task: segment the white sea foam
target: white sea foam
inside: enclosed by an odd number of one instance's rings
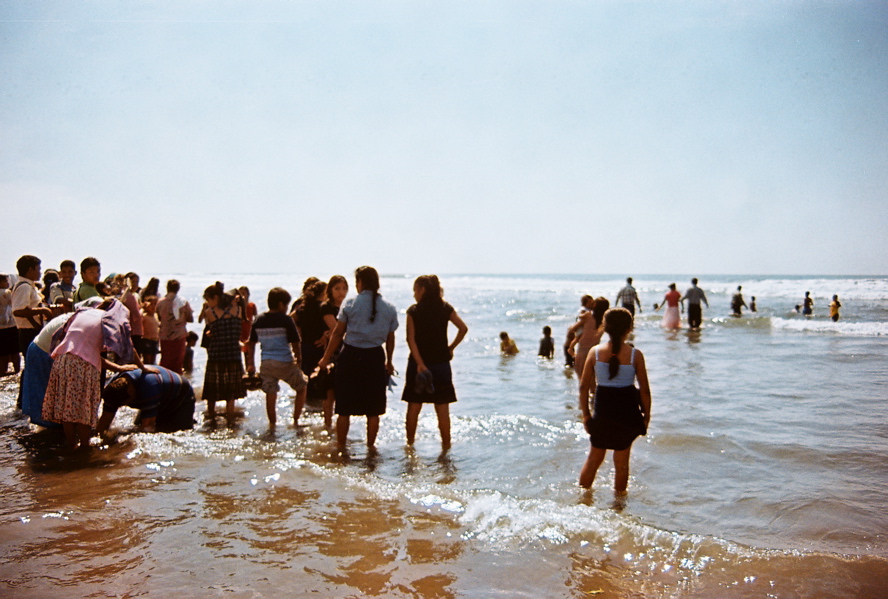
[[[776,329],[798,332],[827,334],[862,337],[875,337],[888,335],[888,322],[854,322],[844,321],[834,322],[826,319],[790,318],[772,317],[771,326]]]

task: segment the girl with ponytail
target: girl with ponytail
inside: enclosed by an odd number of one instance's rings
[[[413,290],[416,303],[407,310],[407,340],[410,351],[402,400],[408,402],[406,418],[407,444],[413,445],[420,413],[424,403],[433,403],[436,412],[443,451],[449,449],[451,444],[449,403],[457,401],[452,380],[451,360],[455,349],[466,335],[468,328],[451,305],[444,300],[440,282],[436,275],[422,275],[415,280]],[[458,330],[452,342],[448,343],[448,326],[451,322]]]
[[[326,368],[342,342],[345,346],[336,359],[335,394],[335,404],[337,439],[340,450],[345,451],[351,416],[367,416],[367,444],[370,449],[374,448],[379,426],[379,416],[385,412],[388,377],[394,373],[393,358],[395,339],[394,332],[398,326],[397,311],[394,306],[383,299],[379,293],[379,275],[373,267],[363,266],[355,271],[357,297],[346,300],[339,311],[336,327],[332,332],[323,357],[318,363],[318,372]]]
[[[580,473],[579,484],[585,488],[590,488],[609,448],[613,451],[615,474],[614,490],[617,495],[624,495],[628,486],[631,445],[637,436],[646,434],[650,419],[651,395],[643,353],[625,342],[634,327],[631,313],[623,308],[613,308],[604,313],[604,331],[610,340],[593,347],[583,369],[580,385],[579,401],[586,430],[590,434],[591,449]],[[590,392],[593,388],[595,391],[590,408]]]

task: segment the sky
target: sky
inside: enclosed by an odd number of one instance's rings
[[[391,1],[91,2],[0,0],[0,208],[4,212],[0,271],[13,272],[19,254],[35,254],[49,267],[94,255],[109,272],[347,273],[366,263],[385,273],[888,274],[888,2],[844,1]]]

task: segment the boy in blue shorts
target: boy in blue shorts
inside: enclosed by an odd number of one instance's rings
[[[247,354],[248,372],[255,373],[254,355],[256,342],[261,344],[260,377],[262,381],[262,388],[266,395],[266,407],[270,429],[276,425],[276,403],[280,379],[297,391],[294,403],[293,424],[297,425],[306,400],[307,384],[306,379],[300,367],[301,360],[300,337],[294,322],[286,313],[292,296],[285,290],[277,287],[269,291],[267,299],[269,311],[262,314],[253,323],[249,341],[251,350]]]

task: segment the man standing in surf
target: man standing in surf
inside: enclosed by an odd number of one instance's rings
[[[692,329],[700,328],[702,321],[702,309],[701,302],[705,303],[709,309],[708,301],[703,290],[697,286],[698,278],[692,278],[690,287],[686,290],[684,295],[680,300],[683,308],[685,300],[689,301],[687,310],[688,318],[688,326]]]
[[[630,313],[634,318],[635,312],[635,307],[637,304],[639,313],[642,311],[641,303],[636,291],[632,284],[633,280],[631,276],[626,279],[626,286],[621,289],[618,293],[615,303],[616,306],[621,306],[630,312]]]

